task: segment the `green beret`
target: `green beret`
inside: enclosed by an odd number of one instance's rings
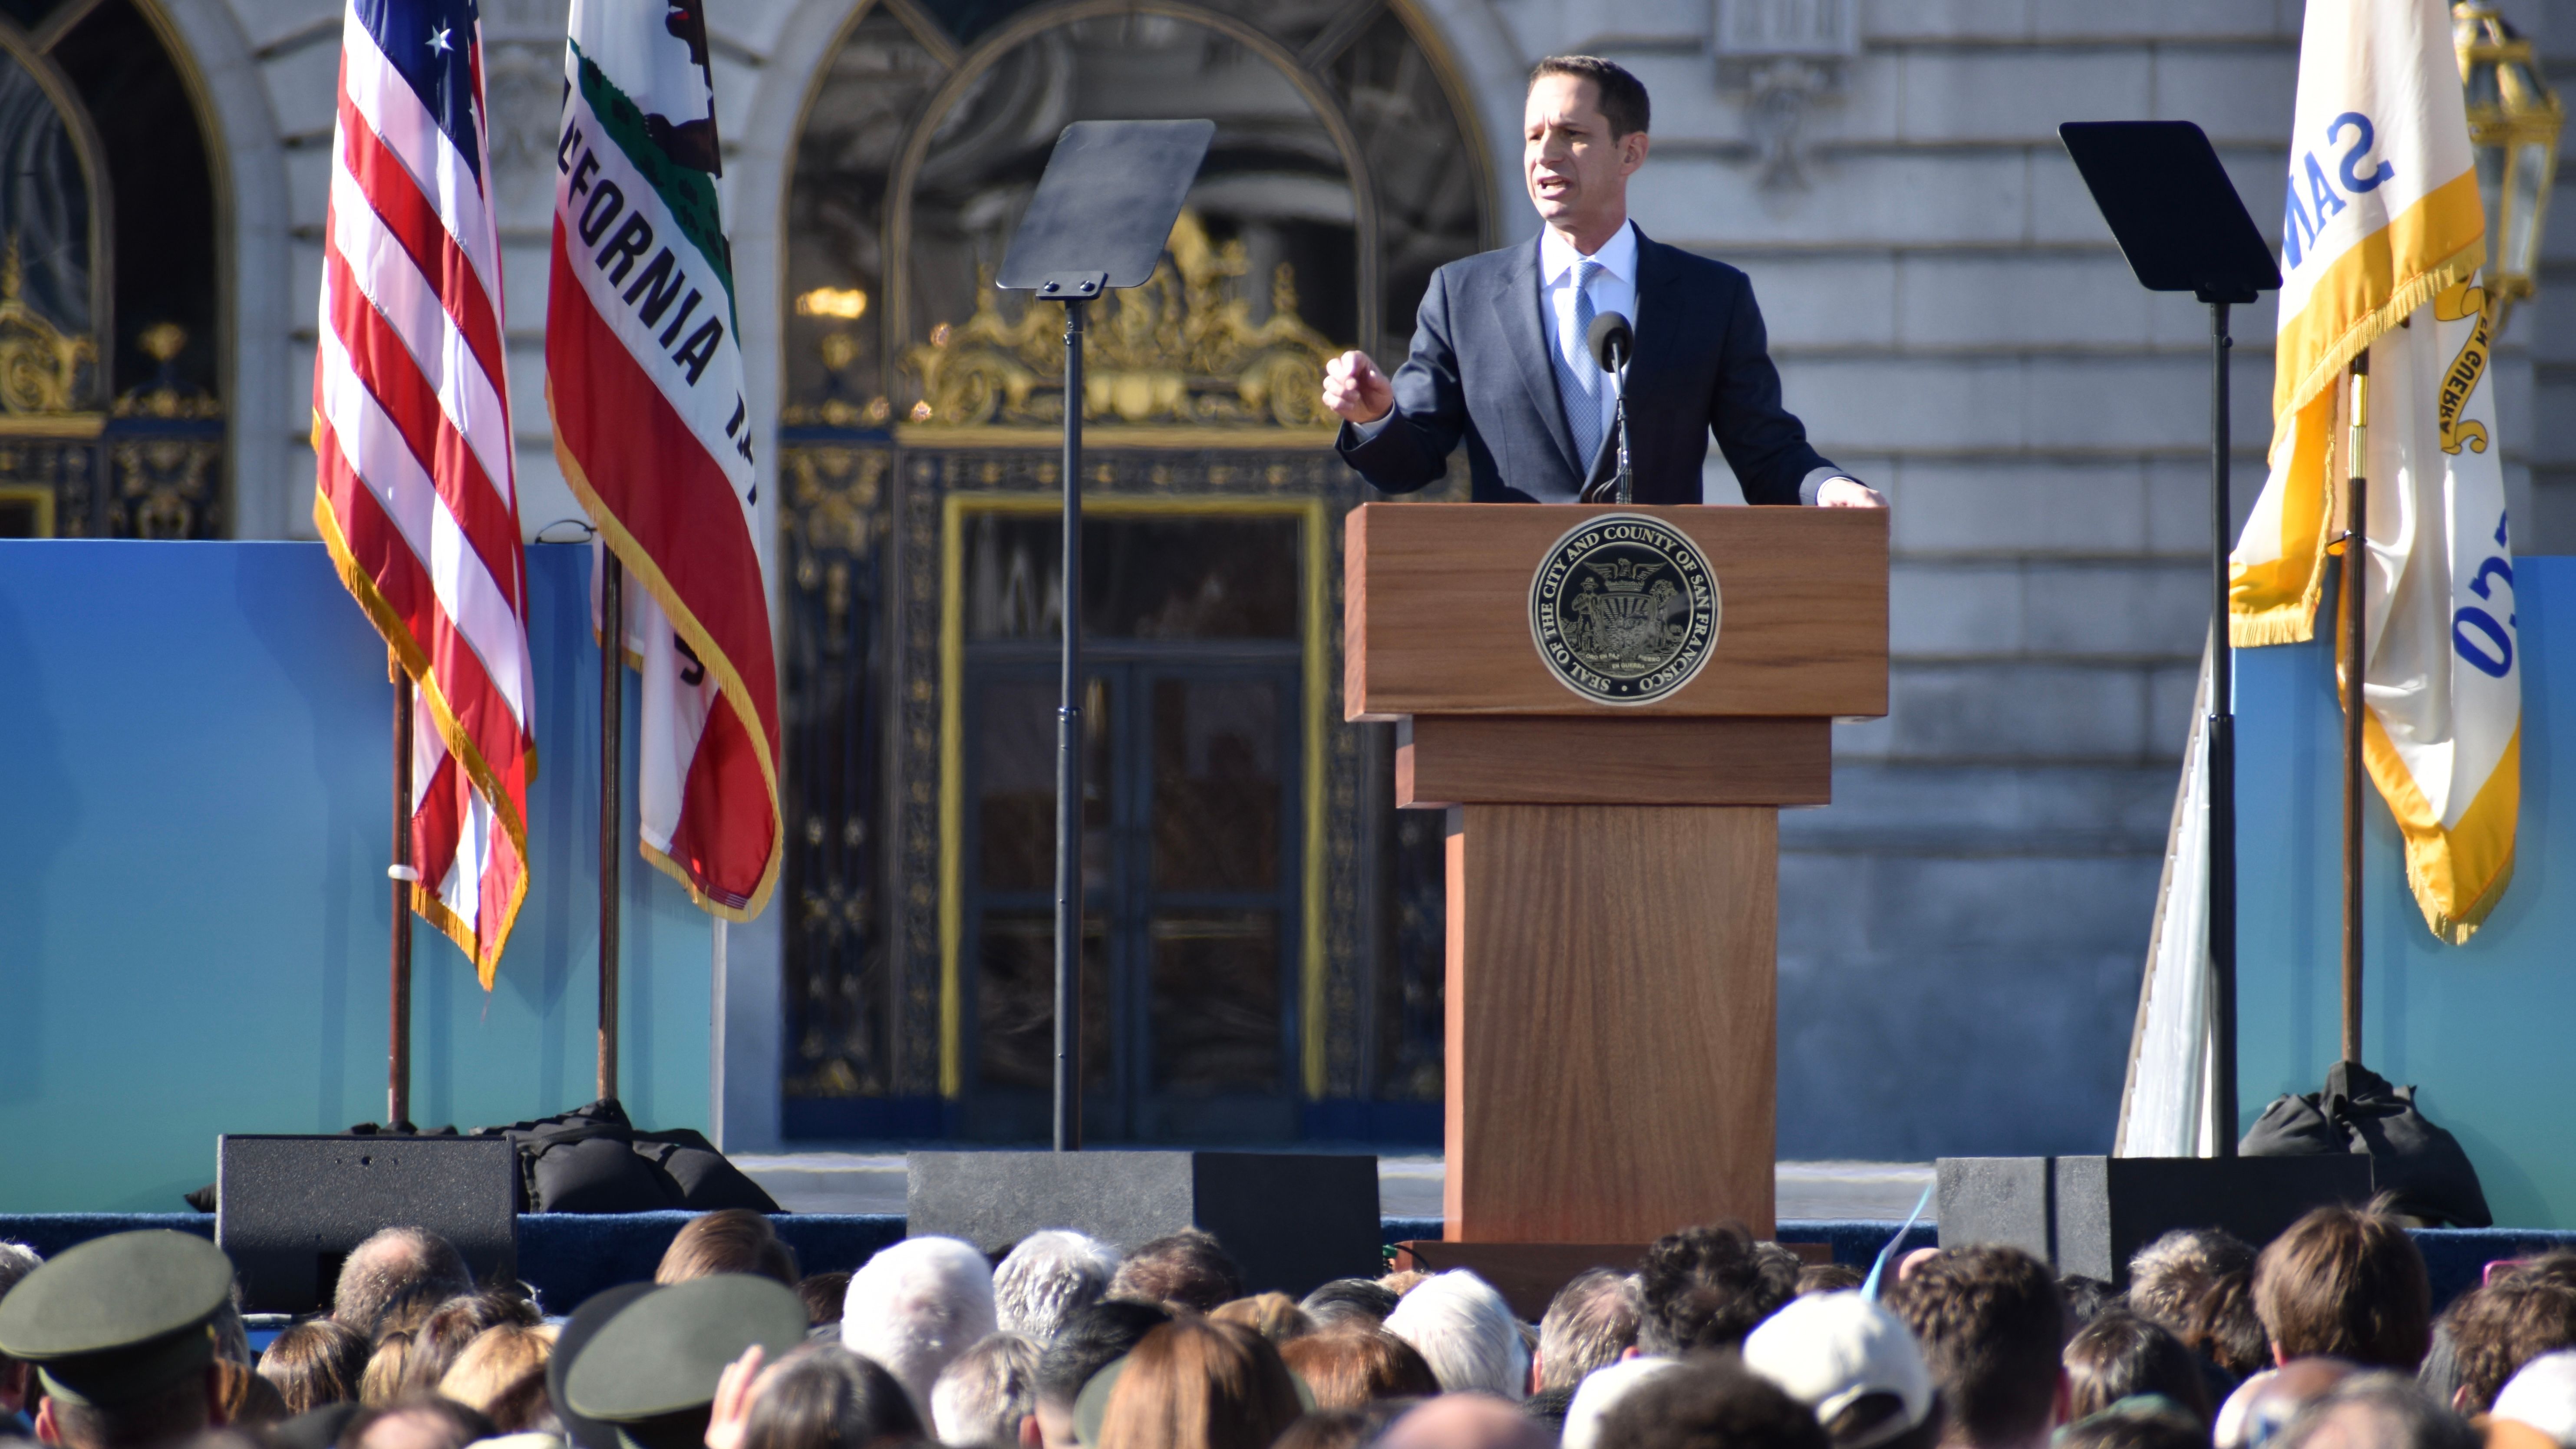
[[[214,1354],[208,1323],[230,1298],[234,1272],[229,1258],[204,1238],[165,1229],[111,1235],[78,1245],[36,1268],[0,1301],[0,1354],[36,1365],[48,1394],[71,1403],[113,1405],[144,1399],[207,1367]]]
[[[676,1284],[647,1293],[611,1317],[581,1349],[563,1377],[568,1405],[581,1416],[624,1426],[710,1407],[723,1370],[753,1344],[761,1345],[772,1363],[804,1341],[809,1322],[797,1293],[770,1278],[725,1273]]]

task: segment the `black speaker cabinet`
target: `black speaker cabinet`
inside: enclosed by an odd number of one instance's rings
[[[1942,1247],[1995,1243],[2023,1248],[2061,1272],[2126,1286],[2130,1256],[2168,1230],[2221,1227],[2259,1248],[2312,1208],[2339,1203],[2360,1205],[2372,1195],[2372,1168],[2366,1156],[2342,1154],[2310,1157],[2134,1158],[2091,1156],[2012,1158],[1942,1158],[1936,1164],[1937,1224]]]
[[[225,1135],[220,1137],[216,1241],[233,1259],[246,1298],[245,1311],[299,1313],[327,1307],[344,1258],[372,1233],[389,1226],[415,1226],[440,1234],[458,1247],[478,1281],[502,1281],[516,1276],[515,1151],[501,1138],[326,1135]]]

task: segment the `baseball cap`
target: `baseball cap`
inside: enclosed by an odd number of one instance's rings
[[[1746,1338],[1743,1350],[1745,1365],[1812,1409],[1820,1422],[1830,1425],[1834,1418],[1866,1396],[1886,1393],[1899,1399],[1903,1411],[1836,1445],[1838,1449],[1870,1449],[1922,1424],[1935,1398],[1931,1377],[1911,1330],[1888,1310],[1854,1290],[1794,1298]]]

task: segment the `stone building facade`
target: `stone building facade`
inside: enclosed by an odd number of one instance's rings
[[[977,217],[959,202],[944,263],[922,242],[910,281],[854,280],[889,223],[863,191],[937,169],[1000,89],[1059,73],[1116,99],[1119,48],[1147,52],[1193,24],[1270,66],[1314,113],[1283,116],[1215,70],[1139,71],[1128,96],[1238,107],[1278,154],[1250,169],[1200,272],[1176,249],[1175,287],[1231,288],[1250,318],[1299,317],[1313,340],[1398,355],[1422,273],[1448,256],[1533,235],[1517,164],[1522,74],[1538,55],[1581,49],[1620,59],[1654,94],[1653,158],[1631,192],[1642,228],[1751,273],[1792,406],[1826,454],[1888,492],[1894,505],[1891,716],[1837,729],[1836,803],[1782,821],[1781,1154],[1792,1158],[2093,1151],[2107,1148],[2206,619],[2207,315],[2188,300],[2138,290],[2054,136],[2061,120],[2166,116],[2203,125],[2269,236],[2291,112],[2301,7],[2291,0],[1288,0],[1262,6],[1009,0],[720,0],[709,9],[744,351],[768,457],[811,469],[811,489],[763,489],[763,539],[791,636],[803,596],[860,599],[885,659],[837,706],[873,783],[835,804],[857,874],[723,934],[720,1120],[727,1140],[1011,1129],[1012,1113],[960,1119],[960,1043],[1003,1028],[957,1002],[958,886],[904,864],[959,820],[936,812],[940,691],[960,684],[905,597],[946,537],[934,503],[1039,486],[1025,438],[941,435],[916,350],[972,331]],[[123,6],[168,47],[205,131],[217,198],[220,346],[205,372],[227,425],[220,534],[312,538],[307,410],[342,9],[336,0],[0,0],[21,47]],[[1287,938],[1280,1011],[1296,1016],[1279,1093],[1304,1114],[1161,1118],[1164,1134],[1361,1136],[1421,1131],[1422,1114],[1314,1111],[1318,1101],[1422,1102],[1421,1060],[1398,1039],[1424,1024],[1421,828],[1371,807],[1386,744],[1335,723],[1309,738],[1298,830],[1360,843],[1307,850],[1305,934]],[[484,0],[483,19],[525,526],[533,539],[575,534],[543,411],[542,321],[565,0]],[[2554,552],[2576,537],[2576,297],[2564,261],[2515,320],[2496,372],[2521,549]],[[1277,432],[1143,443],[1106,490],[1144,501],[1200,492],[1329,522],[1358,492],[1315,448],[1313,419],[1229,419]],[[914,1106],[838,1117],[796,1106],[829,1065],[808,1051],[796,931],[846,907],[877,1063],[844,1060],[829,1092]],[[2270,383],[2269,304],[2237,313],[2235,485],[2240,513],[2260,482]],[[2545,45],[2576,45],[2576,0],[2513,0],[2506,11]],[[1061,70],[979,55],[1064,18]],[[1314,250],[1356,228],[1365,240],[1355,272]],[[962,118],[903,152],[922,106]],[[1341,162],[1279,161],[1330,143]],[[1713,457],[1709,499],[1735,496]]]

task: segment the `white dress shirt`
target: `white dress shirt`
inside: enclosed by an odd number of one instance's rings
[[[1578,378],[1589,380],[1598,399],[1600,418],[1597,436],[1609,438],[1615,409],[1616,383],[1604,377],[1590,354],[1583,331],[1576,324],[1575,270],[1582,254],[1554,228],[1543,228],[1540,246],[1543,317],[1550,329],[1550,342]],[[1637,234],[1633,222],[1627,222],[1592,255],[1604,268],[1593,277],[1589,288],[1594,316],[1616,311],[1636,323]],[[1578,400],[1567,398],[1569,408]]]

